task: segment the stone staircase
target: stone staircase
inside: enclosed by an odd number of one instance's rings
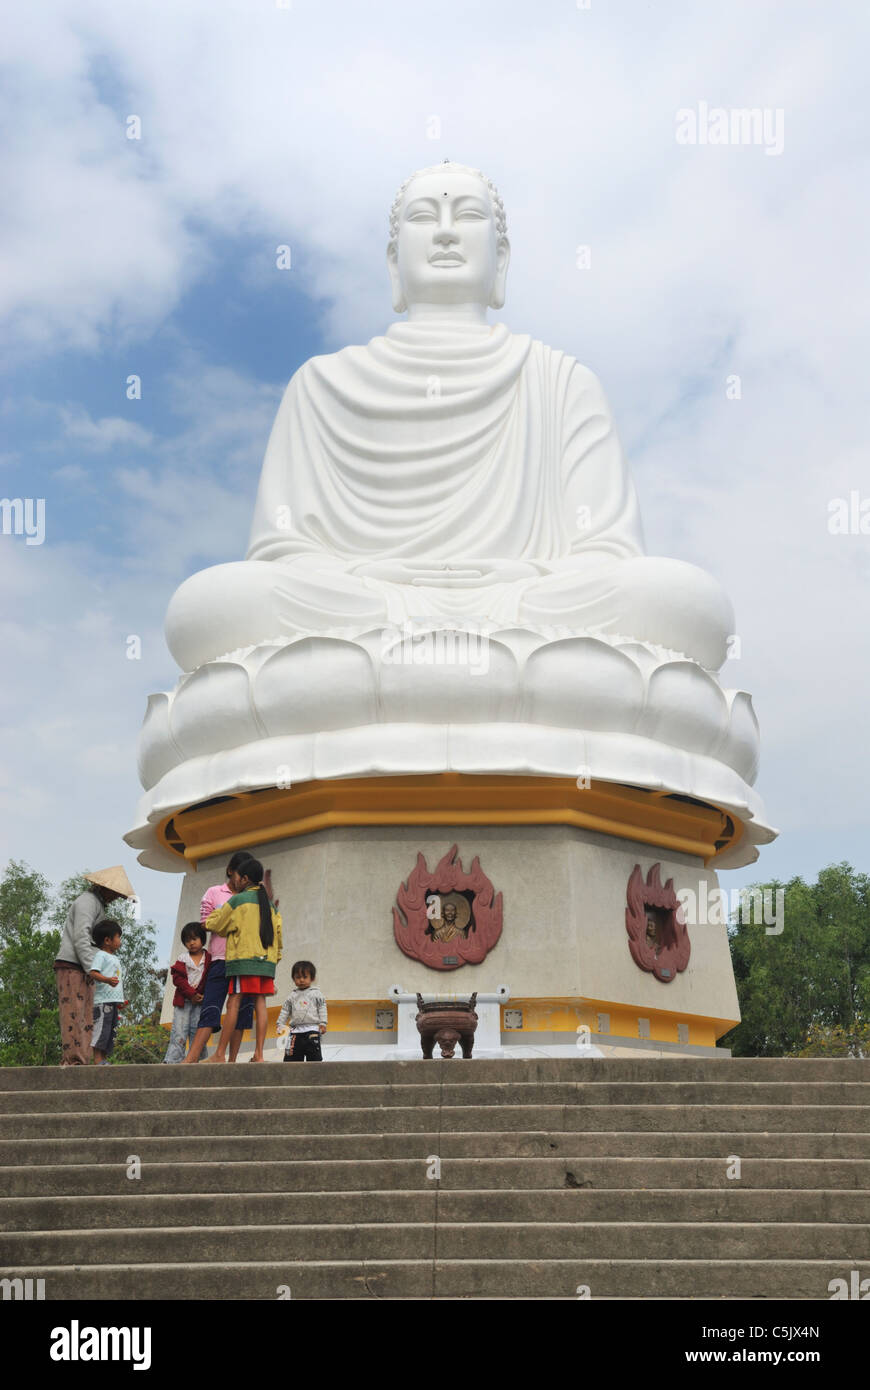
[[[0,1072],[0,1278],[43,1279],[46,1300],[291,1299],[829,1299],[831,1279],[870,1278],[870,1060],[539,1059],[199,1067],[134,1066],[93,1069],[5,1069]]]

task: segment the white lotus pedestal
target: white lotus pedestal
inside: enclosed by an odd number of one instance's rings
[[[698,664],[644,644],[542,630],[492,630],[485,647],[451,661],[445,657],[447,627],[430,629],[429,658],[405,660],[406,646],[385,647],[383,630],[270,643],[207,664],[150,703],[141,745],[142,802],[137,826],[127,837],[146,865],[185,873],[178,924],[198,918],[201,893],[222,878],[228,856],[248,848],[270,868],[284,923],[285,955],[279,971],[276,1007],[291,989],[290,966],[297,957],[314,960],[331,1012],[325,1055],[374,1056],[399,1051],[393,984],[413,993],[511,991],[500,1017],[500,1046],[518,1055],[529,1048],[570,1052],[587,1032],[602,1050],[692,1051],[711,1047],[739,1018],[724,923],[689,925],[687,940],[668,905],[682,889],[707,902],[717,885],[716,869],[753,862],[759,844],[774,838],[750,784],[757,762],[757,730],[748,695],[725,690]],[[474,861],[502,905],[498,933],[484,913],[436,928],[420,913],[411,921],[402,892],[420,865],[432,876],[455,845],[454,859],[468,876]],[[430,899],[446,885],[426,879]],[[457,891],[482,904],[462,879]]]

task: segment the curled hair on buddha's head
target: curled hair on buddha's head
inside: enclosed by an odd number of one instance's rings
[[[421,175],[437,173],[447,168],[470,174],[479,178],[487,190],[491,201],[497,236],[500,238],[506,236],[506,215],[501,197],[494,183],[479,169],[446,160],[439,164],[425,167],[416,171],[403,182],[396,194],[390,212],[390,236],[388,249],[393,252],[397,246],[400,224],[401,208],[406,192],[413,181]]]

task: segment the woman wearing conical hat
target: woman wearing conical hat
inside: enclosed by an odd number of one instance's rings
[[[93,1023],[93,1002],[94,982],[89,973],[97,948],[93,940],[94,926],[107,917],[105,907],[119,898],[135,898],[135,892],[121,865],[84,875],[90,886],[72,902],[65,921],[58,954],[54,963],[58,989],[62,1052],[62,1066],[83,1065],[90,1063],[90,1046]]]

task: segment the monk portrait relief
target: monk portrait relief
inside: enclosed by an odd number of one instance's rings
[[[446,895],[431,894],[427,898],[427,915],[429,919],[427,933],[434,941],[449,942],[458,937],[466,938],[471,924],[471,909],[467,898],[457,892]]]

